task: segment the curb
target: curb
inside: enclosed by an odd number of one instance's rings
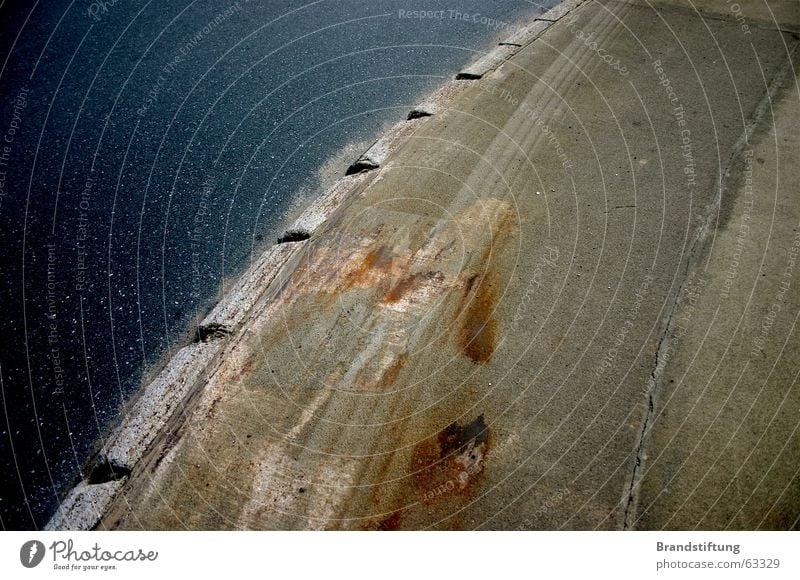
[[[541,36],[549,27],[569,13],[575,10],[588,0],[566,0],[536,18],[532,23],[499,43],[496,47],[465,68],[456,75],[456,80],[478,80],[498,68],[524,48]]]

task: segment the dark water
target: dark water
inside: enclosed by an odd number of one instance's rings
[[[218,295],[222,281],[236,275],[276,234],[297,191],[314,189],[317,169],[346,144],[374,138],[385,124],[403,118],[417,96],[436,87],[479,51],[491,47],[501,28],[486,19],[512,24],[541,10],[543,5],[522,0],[441,1],[219,1],[173,2],[63,0],[37,3],[4,3],[0,13],[0,211],[0,382],[0,524],[4,530],[43,527],[64,491],[77,477],[97,437],[137,386],[144,371],[184,338],[193,318],[206,312]],[[423,19],[400,17],[414,10],[444,11]]]

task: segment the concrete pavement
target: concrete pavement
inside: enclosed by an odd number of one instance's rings
[[[406,122],[374,170],[352,176],[340,206],[296,248],[239,326],[215,338],[220,352],[182,408],[132,470],[104,513],[100,527],[135,529],[578,529],[797,528],[800,515],[796,317],[800,311],[795,274],[800,216],[796,186],[798,88],[794,68],[800,15],[794,2],[740,3],[736,14],[725,0],[699,2],[701,13],[681,2],[592,0],[568,3],[551,23],[465,69],[471,73],[440,91],[434,114]]]

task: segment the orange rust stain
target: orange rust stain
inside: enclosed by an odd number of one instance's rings
[[[345,291],[353,287],[369,287],[382,279],[397,266],[396,262],[399,258],[385,245],[376,246],[375,243],[382,228],[378,228],[364,239],[342,239],[336,247],[318,241],[310,246],[292,272],[277,292],[276,297],[279,301],[291,303],[299,297],[310,293],[327,294]],[[365,256],[368,244],[373,245]]]
[[[394,459],[393,455],[386,455],[381,457],[376,458],[370,462],[375,465],[374,475],[372,478],[372,484],[369,489],[369,499],[365,501],[365,505],[379,506],[386,497],[385,484],[389,479],[388,474]],[[374,529],[374,520],[369,520],[363,529]],[[388,519],[398,514],[397,519],[399,519],[402,510],[398,510],[390,515]],[[390,429],[395,432],[394,424]]]
[[[347,278],[344,284],[345,288],[355,286],[368,286],[372,285],[390,272],[395,258],[391,250],[385,246],[385,244],[371,250],[364,258],[362,262]]]
[[[403,352],[386,371],[383,376],[382,386],[391,386],[396,380],[400,372],[407,362],[408,360],[408,355]]]
[[[387,387],[392,385],[396,380],[400,372],[408,360],[408,355],[404,353],[398,356],[385,370],[378,370],[368,367],[361,368],[356,375],[355,383],[362,389],[373,389],[379,387]]]
[[[383,304],[390,304],[398,302],[414,291],[419,284],[431,281],[437,281],[440,283],[444,281],[444,275],[440,272],[429,271],[427,272],[419,272],[407,275],[400,279],[385,295],[383,299]]]
[[[480,416],[463,426],[456,423],[451,424],[439,433],[436,439],[428,439],[417,445],[412,454],[410,465],[416,488],[424,503],[430,503],[447,497],[469,495],[475,482],[479,479],[483,472],[489,445],[489,430],[484,421],[484,416]]]
[[[400,524],[402,514],[399,510],[391,514],[378,522],[377,527],[377,531],[393,531],[397,530]]]
[[[490,360],[496,347],[497,325],[494,316],[497,288],[497,278],[494,272],[496,259],[494,255],[499,253],[501,248],[516,230],[516,215],[507,204],[499,205],[490,220],[490,235],[481,257],[476,263],[486,269],[484,275],[475,274],[466,280],[463,297],[459,309],[461,324],[458,335],[459,345],[463,353],[476,363],[483,364]]]
[[[404,277],[387,292],[384,298],[384,303],[395,303],[402,299],[416,284],[419,278],[424,275],[420,273],[414,273]]]
[[[478,280],[478,276],[471,277],[467,282],[460,311],[463,315],[459,332],[459,341],[462,352],[476,363],[484,364],[491,358],[495,350],[496,334],[496,322],[493,316],[495,306],[495,284],[492,277],[487,275]]]

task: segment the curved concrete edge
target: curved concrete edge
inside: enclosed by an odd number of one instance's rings
[[[497,46],[470,65],[461,71],[456,76],[456,80],[476,80],[482,78],[484,75],[498,67],[513,56],[520,49],[515,46],[502,44]]]
[[[257,301],[260,295],[260,289],[266,288],[275,278],[283,265],[288,261],[290,257],[305,244],[301,242],[285,242],[271,247],[258,258],[253,264],[239,279],[232,289],[228,291],[214,309],[202,321],[198,330],[202,334],[203,329],[223,328],[226,335],[234,332]]]
[[[86,481],[82,481],[70,491],[43,530],[48,531],[60,531],[64,530],[77,531],[85,531],[93,529],[97,524],[108,507],[118,494],[124,485],[125,480],[114,480],[98,484],[91,484]]]
[[[286,232],[297,231],[304,231],[312,235],[345,200],[358,188],[374,177],[365,172],[341,178],[310,204],[290,227]]]
[[[547,20],[538,20],[523,28],[506,39],[500,42],[500,45],[507,45],[519,47],[523,47],[531,43],[545,32],[554,22]]]
[[[514,56],[522,47],[526,46],[538,38],[553,24],[589,0],[565,0],[546,12],[536,17],[531,24],[523,28],[505,40],[500,42],[497,46],[461,71],[455,76],[456,80],[477,80],[482,78],[487,74],[498,68],[505,62]]]
[[[290,258],[304,246],[305,241],[276,244],[263,253],[200,324],[197,333],[198,342],[181,348],[170,360],[157,377],[142,389],[120,424],[106,441],[95,459],[95,472],[102,472],[101,478],[111,476],[112,480],[93,484],[85,480],[70,490],[45,528],[59,530],[89,530],[96,526],[102,515],[123,487],[127,476],[144,456],[155,439],[163,431],[174,414],[197,387],[203,374],[213,372],[212,365],[225,348],[227,341],[213,339],[227,337],[242,325],[246,317],[262,296],[262,291],[270,285]],[[359,187],[374,179],[374,175],[363,174],[341,179],[308,207],[288,231],[313,232]]]
[[[560,19],[568,13],[575,9],[588,0],[565,0],[538,17],[537,20],[546,20],[554,22]]]
[[[275,278],[282,267],[303,245],[342,203],[371,177],[362,173],[341,178],[312,202],[278,239],[278,243],[265,251],[240,277],[236,283],[222,298],[212,310],[201,322],[198,329],[199,338],[203,340],[203,329],[209,329],[213,331],[218,329],[227,334],[233,333],[259,299],[261,289],[266,288]]]
[[[425,100],[411,109],[408,116],[408,120],[417,119],[432,116],[438,114],[447,108],[447,107],[455,98],[459,94],[467,87],[467,84],[453,80],[449,80]]]
[[[222,350],[222,342],[211,342],[192,344],[180,349],[158,376],[141,392],[129,412],[125,415],[121,425],[114,431],[105,443],[98,456],[99,464],[105,464],[117,470],[130,472],[145,453],[149,445],[164,428],[174,412],[181,404],[213,358]]]
[[[347,169],[346,176],[350,176],[381,167],[390,154],[397,149],[402,142],[416,129],[418,120],[415,118],[404,120],[395,124]]]

